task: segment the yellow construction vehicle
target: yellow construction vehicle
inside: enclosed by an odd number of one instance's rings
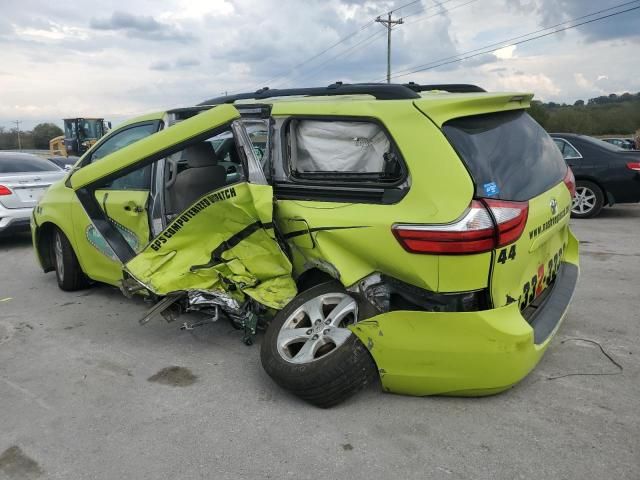
[[[111,122],[105,122],[103,118],[70,118],[64,120],[64,135],[59,136],[50,140],[50,151],[51,155],[62,156],[80,156],[88,149],[111,128]]]

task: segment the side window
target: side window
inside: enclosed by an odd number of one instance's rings
[[[562,139],[554,138],[554,141],[560,150],[562,154],[564,159],[573,159],[582,158],[581,154],[570,144],[566,141]]]
[[[248,134],[252,147],[257,159],[262,163],[266,160],[268,144],[269,125],[267,120],[248,120],[242,122]]]
[[[569,159],[580,158],[582,157],[578,150],[574,148],[571,144],[565,142],[564,155],[565,158]]]
[[[110,154],[124,147],[150,135],[157,131],[157,123],[149,123],[146,124],[135,126],[116,133],[111,136],[93,151],[90,159],[90,163],[93,163]]]
[[[564,159],[565,156],[564,151],[565,142],[564,141],[560,139],[554,138],[554,142],[562,154]]]
[[[395,182],[401,179],[402,171],[399,155],[386,131],[377,123],[370,121],[347,121],[304,119],[294,119],[289,122],[286,132],[287,136],[288,164],[290,173],[293,178],[320,181],[344,181]]]
[[[116,133],[104,142],[91,154],[90,163],[94,163],[107,155],[127,146],[156,132],[157,128],[157,123],[149,123],[141,125],[135,126]],[[151,181],[151,174],[152,166],[148,165],[115,180],[104,187],[105,189],[116,190],[141,190],[148,189]]]
[[[230,129],[199,143],[195,143],[167,158],[165,208],[168,215],[176,214],[184,210],[205,194],[225,186],[242,181],[246,177],[233,132]]]
[[[116,190],[145,190],[150,188],[152,165],[148,165],[136,170],[115,180],[104,187],[105,189]]]

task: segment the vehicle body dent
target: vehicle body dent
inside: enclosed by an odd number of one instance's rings
[[[350,328],[369,350],[377,365],[383,388],[390,392],[415,395],[427,395],[442,394],[477,396],[494,394],[509,388],[523,379],[538,363],[565,316],[570,299],[575,287],[574,277],[567,279],[568,285],[554,285],[551,289],[563,288],[559,295],[565,297],[552,326],[537,342],[535,328],[523,316],[516,301],[495,309],[473,312],[437,312],[395,311],[384,313],[359,322]],[[569,231],[563,263],[574,270],[578,268],[578,242]],[[539,309],[547,308],[543,302]]]

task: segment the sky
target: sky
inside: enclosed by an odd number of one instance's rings
[[[336,81],[351,82],[385,81],[386,70],[386,29],[373,19],[394,9],[393,18],[402,18],[404,23],[392,29],[392,81],[427,83],[474,83],[488,90],[531,91],[538,100],[570,103],[608,93],[639,92],[640,9],[510,47],[500,47],[550,31],[544,29],[558,25],[555,29],[640,5],[640,1],[616,0],[409,0],[384,1],[334,0],[143,0],[84,2],[67,0],[0,0],[0,127],[12,128],[12,121],[21,120],[23,130],[45,121],[61,125],[62,117],[99,116],[116,123],[144,113],[195,104],[214,96],[255,90],[266,85],[273,88],[327,85]],[[436,68],[415,72],[419,66]]]

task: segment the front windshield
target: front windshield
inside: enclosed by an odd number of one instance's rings
[[[82,139],[99,139],[102,135],[102,121],[95,119],[81,119],[80,122],[80,134]]]
[[[64,121],[65,133],[65,138],[75,138],[76,134],[76,121],[74,120],[66,120]]]

